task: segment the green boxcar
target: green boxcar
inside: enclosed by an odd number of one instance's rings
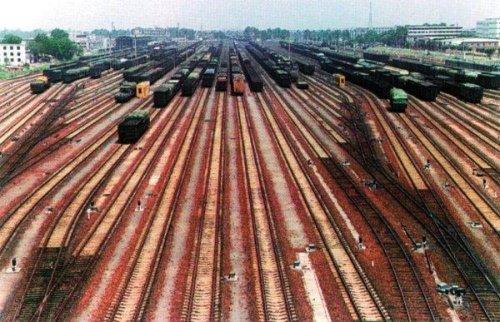
[[[404,90],[397,88],[392,88],[390,91],[390,105],[391,105],[390,109],[391,111],[400,112],[404,112],[407,106],[408,97],[406,92]]]
[[[71,69],[66,71],[63,75],[63,82],[67,84],[68,84],[76,80],[89,76],[90,71],[90,67],[86,66],[75,69]]]

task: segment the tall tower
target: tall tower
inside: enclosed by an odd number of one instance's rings
[[[369,4],[369,29],[372,29],[373,27],[373,14],[372,5],[372,1],[370,1]]]

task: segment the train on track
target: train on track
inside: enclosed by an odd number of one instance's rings
[[[390,101],[390,110],[396,112],[404,112],[406,109],[408,101],[408,97],[407,93],[403,90],[393,87],[390,91],[389,95]]]
[[[41,76],[30,82],[30,88],[32,93],[35,94],[39,94],[45,92],[49,87],[50,89],[51,84],[47,77],[45,76]]]
[[[136,93],[137,83],[133,82],[123,82],[120,87],[119,91],[115,96],[115,101],[118,103],[123,103],[127,102],[131,99],[136,96]]]
[[[241,62],[246,79],[252,92],[261,92],[263,89],[263,81],[261,77],[257,72],[254,67],[248,55],[244,52],[243,48],[236,46],[236,49]]]
[[[167,106],[169,102],[170,102],[180,89],[181,84],[179,80],[172,79],[161,85],[154,90],[153,97],[154,107],[161,108]]]
[[[185,96],[192,96],[196,90],[200,82],[202,73],[203,73],[204,69],[203,67],[196,67],[187,77],[183,83],[182,86],[182,95]]]
[[[232,46],[229,51],[229,61],[230,75],[231,91],[233,95],[243,95],[245,92],[245,79],[242,68],[240,64],[239,59],[235,52],[235,50]]]
[[[118,128],[119,142],[121,143],[128,144],[137,142],[147,130],[150,124],[150,120],[149,113],[144,110],[136,110],[125,117],[123,121],[119,123]]]
[[[265,48],[257,44],[252,42],[246,46],[247,51],[251,54],[264,69],[275,82],[280,86],[286,88],[290,88],[292,83],[292,77],[289,71],[286,70],[276,62],[270,52]]]
[[[384,90],[386,84],[374,85],[366,78],[372,78],[372,81],[384,81],[395,87],[401,88],[422,100],[434,101],[441,90],[447,92],[463,101],[475,103],[480,103],[483,95],[481,87],[495,89],[500,85],[500,74],[493,72],[474,73],[407,59],[392,58],[388,55],[370,52],[365,52],[362,56],[349,52],[339,52],[323,48],[298,44],[287,44],[292,51],[316,60],[320,63],[322,70],[331,73],[339,73],[345,75],[348,80],[361,79],[373,89],[384,97],[388,96],[388,92]],[[371,75],[370,76],[354,75],[355,71]],[[448,84],[443,81],[442,76],[450,77]],[[402,69],[405,73],[397,72]],[[410,76],[406,75],[410,71]]]

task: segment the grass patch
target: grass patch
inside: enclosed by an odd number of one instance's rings
[[[48,68],[49,64],[43,64],[33,67],[25,67],[21,69],[13,71],[6,70],[4,67],[0,66],[0,80],[4,80],[12,78],[17,77],[23,76],[28,74],[37,73],[41,72],[44,69]]]

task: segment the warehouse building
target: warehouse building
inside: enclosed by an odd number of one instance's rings
[[[487,38],[491,38],[500,39],[500,18],[489,18],[478,22],[476,28],[476,32],[478,37]]]
[[[459,37],[463,31],[463,27],[454,25],[436,24],[438,25],[423,24],[425,25],[415,25],[407,26],[408,30],[407,39],[408,42],[415,42],[423,40],[428,40],[448,38]]]
[[[26,45],[24,42],[20,44],[0,44],[0,65],[16,66],[20,66],[24,65],[27,61],[26,56]]]

